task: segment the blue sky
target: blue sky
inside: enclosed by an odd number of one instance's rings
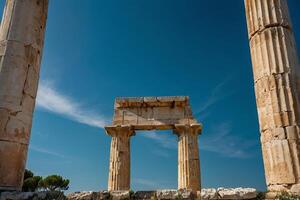
[[[39,175],[45,175],[57,173],[71,180],[70,191],[107,189],[107,183],[109,159],[110,137],[106,135],[102,127],[110,122],[112,118],[114,98],[118,96],[162,96],[189,95],[195,116],[205,127],[199,139],[202,179],[202,187],[253,187],[264,191],[265,185],[263,167],[259,139],[259,134],[249,50],[243,0],[222,1],[188,0],[144,0],[51,0],[50,4],[37,107],[35,112],[27,167]],[[177,188],[177,149],[176,136],[170,131],[162,132],[139,132],[131,141],[132,189]],[[300,0],[289,0],[290,9],[297,41],[300,45]],[[3,9],[4,0],[0,0]]]

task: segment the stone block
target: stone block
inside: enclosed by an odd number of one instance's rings
[[[133,197],[135,198],[133,199],[140,200],[148,200],[155,199],[156,197],[156,191],[138,191],[136,192],[135,192]]]
[[[214,200],[218,199],[218,194],[216,189],[210,188],[212,189],[201,189],[201,200]]]
[[[264,160],[265,170],[267,181],[267,183],[271,185],[274,184],[292,184],[296,182],[294,173],[292,157],[288,140],[273,140],[262,144],[263,155],[265,159]]]
[[[179,194],[177,190],[159,190],[156,192],[156,196],[158,200],[172,200],[177,198]]]
[[[124,191],[114,191],[110,192],[111,198],[113,200],[126,200],[130,199],[130,191],[126,191],[128,190]]]
[[[7,141],[0,141],[1,142],[0,147],[0,156],[1,160],[0,165],[0,170],[1,174],[0,179],[0,183],[5,183],[5,187],[8,187],[20,189],[23,181],[23,176],[26,162],[27,152],[28,146],[26,145],[16,143]]]

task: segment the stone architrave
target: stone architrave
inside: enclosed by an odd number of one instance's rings
[[[4,11],[0,31],[0,124],[0,190],[20,190],[22,185],[23,177],[26,161],[34,108],[39,78],[39,74],[43,48],[47,14],[48,8],[48,0],[7,0]]]
[[[260,127],[262,148],[266,179],[269,191],[286,191],[300,194],[300,148],[299,119],[300,109],[299,105],[300,95],[300,67],[296,47],[293,31],[286,0],[245,0],[246,12],[252,60],[256,98]]]
[[[173,130],[178,136],[178,188],[190,190],[196,192],[201,190],[199,153],[198,146],[198,136],[201,131],[202,127],[193,116],[189,102],[189,98],[184,96],[177,96],[173,97],[148,97],[126,98],[117,98],[115,102],[113,124],[105,127],[107,133],[112,136],[110,159],[110,164],[108,186],[108,191],[126,190],[130,190],[130,136],[134,135],[135,131],[144,130]]]

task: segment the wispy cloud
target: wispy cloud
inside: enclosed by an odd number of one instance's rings
[[[144,132],[140,133],[142,136],[153,140],[164,148],[169,149],[176,149],[177,147],[176,137],[173,136],[169,134],[163,133],[159,133],[155,131],[147,131],[149,132]]]
[[[55,152],[51,150],[46,149],[41,147],[33,146],[35,145],[30,145],[29,148],[31,150],[39,153],[46,154],[52,156],[58,157],[61,158],[65,158],[65,156],[59,153]]]
[[[247,158],[253,156],[253,152],[249,150],[252,149],[256,144],[256,142],[252,140],[246,140],[233,135],[232,127],[231,123],[226,122],[228,123],[221,123],[210,130],[208,130],[207,137],[203,136],[201,137],[200,142],[200,146],[199,144],[200,149],[207,151],[214,152],[226,157],[241,158]]]
[[[231,123],[229,122],[226,122],[218,124],[211,129],[207,131],[205,135],[201,136],[199,148],[205,151],[213,152],[225,157],[240,158],[247,158],[253,156],[253,152],[249,150],[251,150],[256,145],[257,145],[256,141],[252,140],[246,140],[239,137],[234,134]],[[172,137],[172,135],[153,131],[149,131],[151,132],[146,132],[140,133],[143,137],[151,139],[159,145],[158,147],[153,149],[151,152],[162,157],[170,157],[168,150],[174,151],[178,146],[176,137]]]
[[[231,76],[224,79],[213,88],[210,94],[202,105],[200,105],[198,110],[195,111],[195,115],[197,115],[201,114],[203,119],[209,115],[208,109],[219,102],[223,99],[233,94],[235,92],[231,91],[223,91],[226,89],[224,89],[226,85],[231,80]]]
[[[152,140],[159,145],[157,148],[152,149],[152,153],[165,158],[170,157],[170,155],[169,150],[173,150],[177,149],[177,143],[176,138],[175,136],[168,133],[165,133],[153,131],[149,131],[140,133],[138,133],[144,137]]]
[[[38,107],[50,112],[55,113],[68,118],[74,121],[91,126],[96,127],[103,128],[106,123],[107,125],[107,120],[101,115],[92,111],[84,109],[82,105],[77,101],[66,95],[58,91],[53,85],[48,82],[40,82],[37,98],[37,105]]]

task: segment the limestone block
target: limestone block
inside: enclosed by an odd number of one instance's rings
[[[263,30],[267,27],[277,26],[281,26],[289,28],[291,28],[291,24],[289,15],[288,10],[287,4],[285,0],[263,1],[245,0],[246,11],[247,17],[248,30],[249,34],[249,38],[250,38],[256,33]]]
[[[194,199],[195,195],[193,191],[191,190],[179,190],[178,193],[179,193],[177,199],[181,199],[185,200],[185,199],[187,200]]]
[[[296,184],[292,186],[290,192],[291,192],[297,195],[300,195],[300,184]]]
[[[50,192],[4,192],[0,193],[0,200],[47,200],[51,199],[60,200],[64,200],[65,198],[64,194],[62,192],[58,192],[56,191],[52,192],[48,191]]]
[[[285,127],[287,138],[288,139],[292,140],[296,140],[300,138],[299,135],[299,128],[296,126],[289,126]]]
[[[44,33],[46,22],[48,6],[48,1],[43,0],[43,1],[37,3],[35,2],[30,3],[26,1],[20,1],[16,4],[15,1],[10,1],[8,2],[6,10],[14,10],[16,14],[11,17],[9,12],[5,12],[3,22],[4,22],[1,26],[2,31],[0,35],[1,40],[5,38],[9,40],[24,42],[26,44],[32,44],[36,47],[41,47],[43,44],[43,40],[40,39],[44,37]],[[10,27],[13,26],[13,29]]]
[[[68,200],[93,200],[93,192],[91,191],[87,191],[89,192],[77,192],[68,194],[67,197]]]
[[[0,157],[2,161],[0,163],[0,170],[1,174],[0,179],[0,183],[6,183],[6,187],[10,187],[13,188],[16,186],[20,187],[22,185],[23,179],[23,171],[25,167],[28,146],[26,145],[16,143],[7,141],[1,141],[0,150]]]
[[[27,145],[29,142],[32,119],[36,96],[43,45],[47,14],[48,4],[48,0],[40,0],[36,1],[26,0],[7,0],[3,14],[0,30],[0,115],[0,188],[19,190],[21,188],[27,153]]]
[[[296,182],[293,165],[291,152],[290,151],[290,146],[288,140],[273,140],[262,144],[262,149],[264,158],[264,163],[267,182],[268,185],[277,184],[292,184]]]
[[[257,195],[257,193],[255,189],[251,188],[218,188],[217,192],[218,192],[219,199],[226,199],[231,200],[238,199],[236,200],[247,199],[255,199]]]
[[[218,194],[216,189],[201,189],[201,200],[214,200],[218,199]]]
[[[112,198],[112,200],[126,200],[130,199],[130,191],[114,191],[110,192],[110,194]]]
[[[237,188],[235,189],[239,195],[241,199],[255,199],[257,197],[257,193],[256,189],[252,188]]]
[[[115,110],[114,114],[113,125],[129,125],[134,126],[136,130],[149,130],[156,129],[160,130],[171,129],[174,124],[180,124],[178,123],[188,124],[196,122],[192,115],[188,97],[140,97],[136,98],[132,97],[133,98],[117,98],[115,102]]]
[[[138,191],[134,193],[134,199],[143,200],[149,200],[154,199],[154,198],[156,195],[156,191]]]
[[[293,57],[292,55],[297,55],[296,50],[294,44],[293,46],[294,39],[289,30],[285,29],[281,27],[273,27],[266,30],[254,36],[250,41],[251,52],[252,56],[252,60],[254,75],[254,80],[257,81],[265,77],[273,75],[271,74],[289,73],[291,68],[298,66],[298,60],[297,56]]]
[[[276,0],[272,1],[262,0],[245,0],[246,11],[251,54],[254,76],[256,99],[260,126],[263,157],[268,189],[272,188],[276,191],[280,191],[281,188],[289,189],[300,181],[299,142],[299,126],[300,98],[298,85],[300,84],[300,68],[293,31],[290,20],[287,4],[287,0]]]
[[[237,191],[233,189],[222,188],[218,188],[217,190],[218,194],[220,197],[220,199],[228,199],[232,200],[239,199],[240,197]]]
[[[170,200],[175,199],[177,198],[179,194],[177,190],[159,190],[156,192],[156,196],[158,200]]]

